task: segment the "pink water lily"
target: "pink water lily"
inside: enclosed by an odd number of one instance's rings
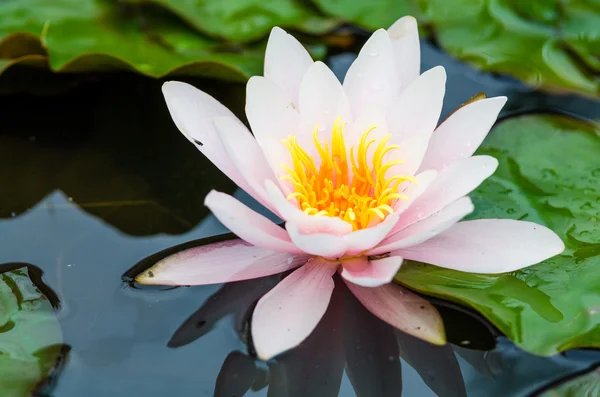
[[[342,85],[324,63],[314,61],[299,42],[279,28],[272,29],[265,56],[264,77],[252,77],[247,84],[246,114],[254,135],[225,107],[205,93],[181,82],[165,82],[163,90],[171,116],[181,132],[234,182],[285,222],[284,229],[225,193],[211,191],[204,202],[214,215],[240,239],[183,251],[164,259],[136,279],[146,284],[197,285],[255,278],[296,269],[258,301],[252,320],[252,332],[256,350],[261,358],[270,358],[299,344],[310,334],[324,314],[334,287],[332,277],[337,271],[360,302],[375,315],[394,326],[436,343],[443,343],[443,333],[433,315],[419,317],[407,302],[405,290],[390,284],[405,258],[465,272],[496,273],[511,271],[540,262],[563,251],[563,241],[548,228],[529,222],[495,219],[458,222],[474,209],[468,194],[494,172],[499,162],[490,156],[472,156],[495,121],[507,98],[500,97],[478,100],[459,109],[438,126],[445,90],[445,69],[439,66],[420,74],[420,51],[416,19],[404,16],[387,30],[381,28],[371,36],[346,74]],[[424,326],[405,327],[412,321],[420,321]]]

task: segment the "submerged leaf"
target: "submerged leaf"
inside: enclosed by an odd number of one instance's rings
[[[480,149],[478,154],[487,154],[498,158],[500,165],[497,172],[485,182],[471,195],[476,209],[470,218],[508,218],[532,221],[548,226],[562,238],[567,247],[563,254],[522,270],[502,275],[470,274],[412,262],[405,264],[396,277],[397,281],[417,290],[468,305],[479,311],[522,348],[536,354],[549,355],[571,348],[584,347],[600,347],[600,271],[600,155],[600,139],[594,125],[559,116],[521,116],[501,123],[489,136]]]
[[[0,389],[3,397],[18,397],[30,395],[50,373],[61,354],[62,333],[58,322],[54,315],[54,310],[48,299],[32,282],[29,277],[27,267],[0,273]]]

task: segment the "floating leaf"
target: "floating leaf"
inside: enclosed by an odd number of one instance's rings
[[[596,368],[595,370],[577,377],[573,378],[561,383],[556,387],[542,393],[538,397],[595,397],[600,395],[600,368]]]
[[[466,8],[455,3],[461,0],[427,0],[425,12],[435,31],[439,44],[452,55],[469,62],[482,70],[504,73],[514,76],[533,86],[556,92],[576,92],[596,97],[600,92],[600,38],[598,27],[600,23],[600,7],[591,5],[589,1],[579,0],[569,1],[567,5],[558,0],[533,0],[529,1],[509,0],[480,0],[471,2]]]
[[[468,305],[479,311],[517,344],[526,350],[540,355],[550,355],[570,348],[585,347],[600,347],[600,221],[600,140],[595,125],[560,116],[519,116],[501,123],[484,142],[478,153],[492,155],[500,161],[499,169],[471,195],[477,210],[469,218],[508,218],[532,221],[548,226],[561,236],[567,247],[563,254],[536,265],[509,274],[495,275],[470,274],[412,262],[404,264],[395,280],[417,290]]]
[[[417,6],[417,0],[376,0],[372,1],[336,0],[311,0],[324,12],[357,24],[368,29],[375,30],[381,28],[387,28],[392,24],[400,17],[406,15],[411,15],[415,16],[419,15],[419,10]]]
[[[223,0],[219,1],[191,0],[124,0],[133,3],[152,3],[170,9],[188,22],[200,31],[212,36],[239,42],[246,42],[266,37],[273,26],[278,26],[315,34],[325,33],[336,27],[337,23],[335,20],[318,15],[313,8],[303,0],[281,0],[273,1],[253,0]]]
[[[251,76],[262,72],[264,43],[243,46],[213,40],[203,36],[171,14],[161,9],[136,7],[99,0],[64,0],[49,2],[42,0],[6,0],[0,7],[0,58],[17,58],[24,55],[43,55],[47,52],[50,68],[55,71],[66,72],[133,70],[151,77],[161,77],[167,75],[184,75],[205,76],[243,82]],[[316,46],[317,53],[323,53],[322,46]],[[4,60],[0,70],[9,66]],[[32,38],[40,37],[38,45]]]
[[[587,0],[472,0],[378,0],[374,2],[362,2],[351,0],[311,0],[324,12],[372,30],[388,26],[402,16],[412,15],[418,18],[421,27],[429,27],[441,47],[450,54],[473,65],[481,70],[511,75],[534,87],[554,92],[574,92],[594,97],[600,95],[600,3]]]
[[[49,301],[33,283],[29,277],[27,267],[0,273],[0,389],[3,397],[16,397],[29,396],[50,373],[61,354],[62,333],[58,322],[53,313],[54,309]]]

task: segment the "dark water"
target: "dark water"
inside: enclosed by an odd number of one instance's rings
[[[240,396],[248,389],[247,396],[336,396],[396,396],[421,397],[436,396],[528,396],[555,381],[600,362],[599,351],[573,351],[551,358],[536,357],[521,351],[473,313],[438,301],[452,345],[437,348],[395,332],[363,309],[340,287],[332,301],[352,307],[351,317],[332,306],[317,330],[302,346],[267,364],[253,359],[246,326],[247,315],[253,303],[276,282],[276,278],[191,288],[131,288],[120,277],[134,264],[156,251],[191,240],[228,232],[202,205],[204,196],[213,188],[232,193],[236,188],[174,128],[163,102],[159,82],[128,75],[97,76],[62,94],[50,96],[13,95],[0,97],[0,263],[24,262],[42,270],[44,282],[60,300],[56,314],[62,328],[64,343],[70,347],[54,387],[44,391],[54,397],[155,396]],[[533,111],[561,111],[583,118],[600,119],[600,104],[579,97],[543,95],[509,78],[480,74],[424,45],[424,69],[441,63],[449,70],[445,114],[481,90],[490,95],[508,95],[509,101],[504,116]],[[243,117],[244,86],[198,80],[193,83],[216,97]],[[342,76],[353,56],[344,53],[329,59],[334,71]],[[257,209],[258,205],[238,190],[234,195]]]

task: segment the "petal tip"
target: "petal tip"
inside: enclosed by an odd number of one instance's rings
[[[417,31],[418,27],[418,23],[416,19],[412,16],[404,16],[392,24],[388,30],[388,33],[392,39],[398,39],[406,36],[412,33]]]
[[[136,282],[143,285],[148,285],[159,284],[161,283],[157,283],[157,280],[153,271],[154,267],[154,266],[149,269],[146,270],[139,274],[134,278],[135,282]]]
[[[180,89],[185,89],[187,88],[196,89],[195,87],[187,83],[179,81],[167,81],[162,84],[161,89],[166,98],[167,95],[172,95],[176,94],[176,91]]]
[[[274,26],[271,30],[270,35],[283,34],[287,34],[287,32],[283,29],[278,26]]]
[[[447,74],[444,66],[440,65],[439,65],[430,69],[429,73],[433,73],[445,83],[447,78]]]

